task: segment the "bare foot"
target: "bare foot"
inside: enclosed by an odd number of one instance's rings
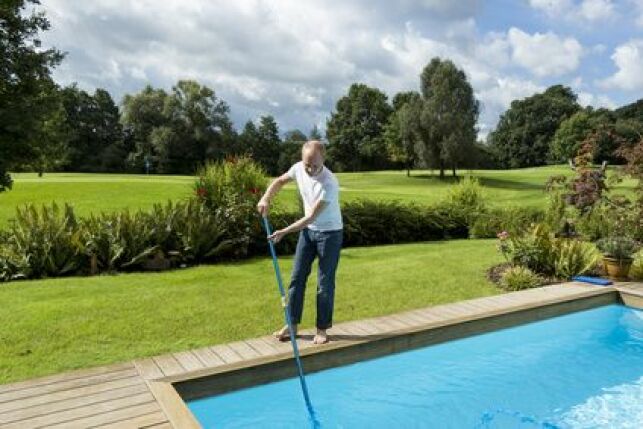
[[[324,344],[328,342],[328,337],[326,331],[327,330],[317,329],[317,333],[313,339],[313,343],[316,344]]]
[[[281,329],[279,330],[274,332],[273,335],[275,338],[282,342],[285,342],[290,340],[290,333],[288,325],[286,325]],[[296,338],[297,335],[297,325],[293,325],[293,331]]]

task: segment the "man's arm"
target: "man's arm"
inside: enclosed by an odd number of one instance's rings
[[[267,216],[269,209],[270,204],[273,198],[279,191],[284,185],[293,180],[287,173],[286,173],[273,180],[260,200],[257,205],[258,212],[263,216]]]
[[[301,218],[287,227],[283,229],[276,231],[268,237],[271,240],[275,243],[279,242],[286,234],[299,231],[305,228],[315,220],[315,219],[328,204],[328,202],[320,199],[315,203],[311,212],[311,213]]]

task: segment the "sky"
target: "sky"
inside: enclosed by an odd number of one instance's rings
[[[643,0],[396,0],[135,0],[42,0],[42,6],[53,27],[41,37],[45,46],[54,46],[68,54],[53,76],[62,86],[76,82],[79,87],[90,92],[99,87],[107,89],[119,104],[125,94],[138,92],[148,84],[170,90],[179,79],[193,79],[210,87],[229,105],[235,126],[240,130],[246,121],[273,114],[282,132],[297,128],[307,133],[316,124],[322,131],[339,98],[347,93],[350,84],[358,82],[377,87],[391,98],[399,91],[419,90],[419,74],[433,56],[451,60],[465,72],[481,105],[478,136],[484,139],[513,100],[527,97],[556,83],[572,87],[582,105],[614,108],[643,98]]]

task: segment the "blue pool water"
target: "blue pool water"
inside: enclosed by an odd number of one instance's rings
[[[639,428],[643,428],[643,311],[617,305],[608,306],[557,317],[537,322],[322,371],[307,376],[313,404],[322,428]],[[310,426],[298,379],[290,379],[188,402],[188,407],[205,428],[305,428]]]

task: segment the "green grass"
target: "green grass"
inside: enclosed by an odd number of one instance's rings
[[[204,266],[164,273],[142,273],[80,278],[65,278],[9,283],[0,286],[0,384],[73,369],[93,366],[264,335],[284,323],[270,259],[261,258],[240,263]],[[338,273],[335,322],[357,319],[499,293],[485,278],[485,269],[501,260],[492,240],[457,240],[453,241],[343,249]],[[309,282],[303,327],[314,326],[314,273]],[[284,275],[288,277],[292,264],[292,257],[280,260]]]
[[[41,179],[32,173],[14,174],[14,189],[0,194],[0,228],[6,225],[14,215],[16,207],[26,203],[49,204],[53,201],[72,203],[79,215],[86,215],[92,212],[109,211],[124,209],[149,208],[155,203],[181,199],[189,196],[194,178],[190,176],[156,176],[113,174],[56,173],[46,174]],[[437,202],[445,196],[454,179],[449,177],[442,181],[429,171],[413,171],[411,177],[406,177],[406,171],[381,171],[383,172],[338,173],[342,201],[350,201],[362,198],[385,200],[396,200],[426,204]],[[464,170],[458,174],[472,174],[479,178],[490,203],[498,207],[510,205],[541,207],[545,202],[544,185],[550,175],[561,174],[571,175],[571,171],[565,165],[511,170]],[[289,184],[277,198],[277,204],[284,209],[297,210],[297,197],[295,184]],[[633,180],[628,180],[616,188],[630,192],[634,185]]]

